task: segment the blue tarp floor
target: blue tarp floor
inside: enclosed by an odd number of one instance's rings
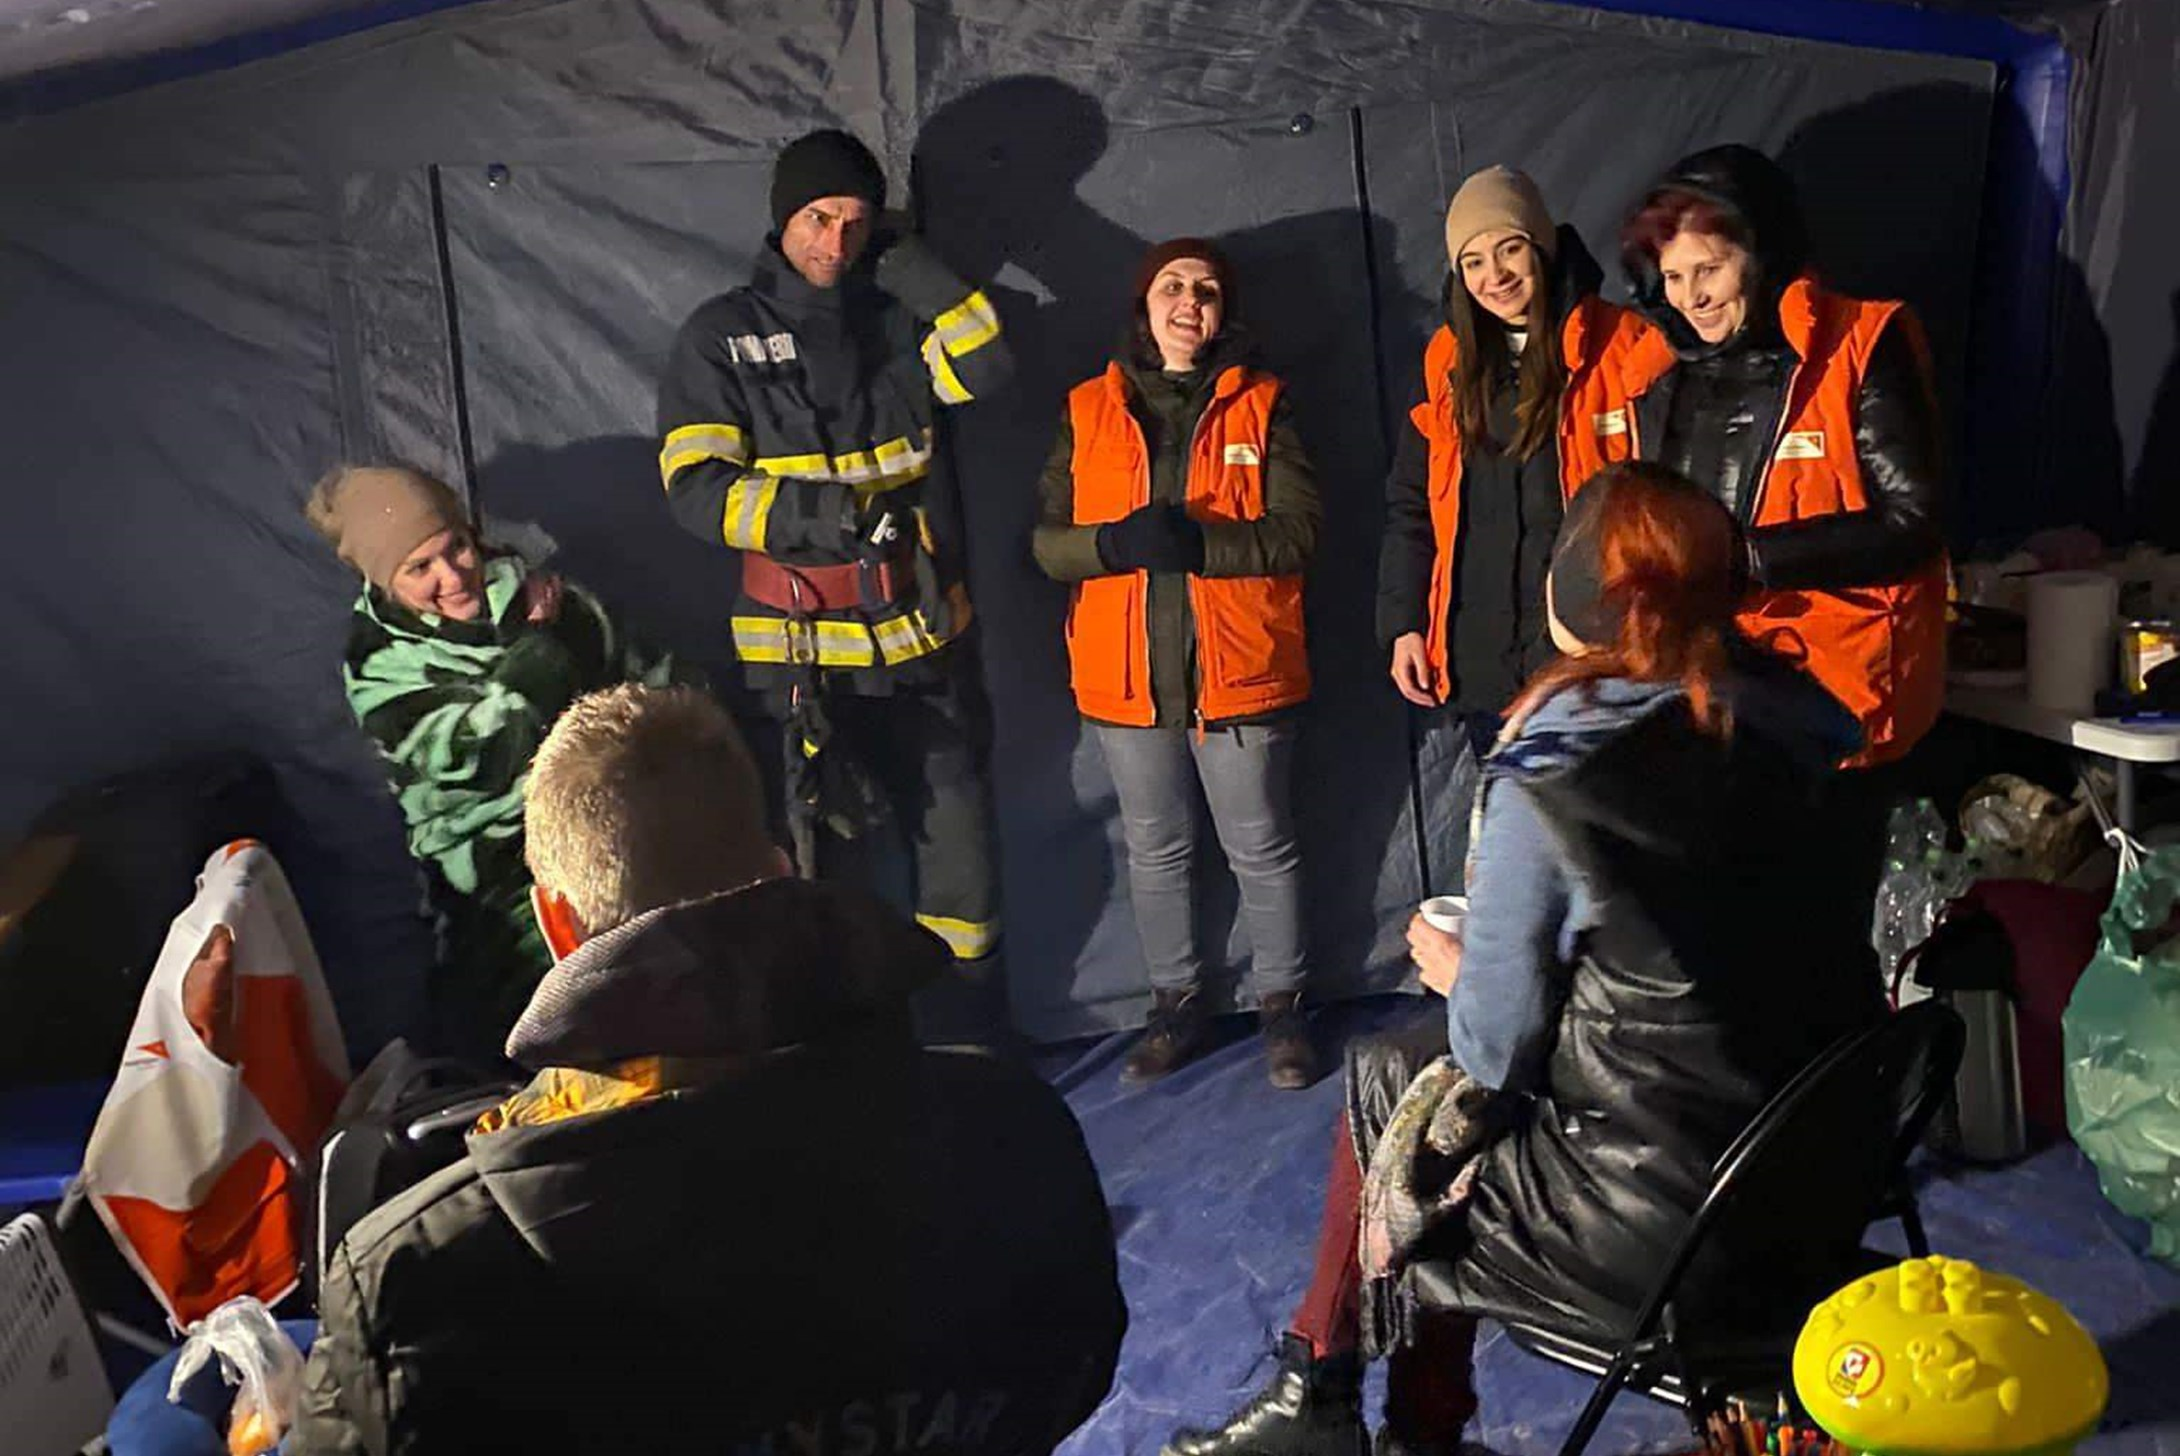
[[[1270,1348],[1306,1283],[1341,1085],[1337,1072],[1301,1094],[1270,1089],[1249,1020],[1222,1021],[1218,1047],[1158,1085],[1122,1089],[1117,1074],[1131,1034],[1042,1052],[1039,1065],[1074,1105],[1099,1166],[1114,1218],[1131,1323],[1113,1393],[1062,1449],[1064,1456],[1153,1456],[1176,1425],[1221,1417],[1271,1373]],[[2111,1366],[2113,1397],[2104,1428],[2079,1448],[2084,1456],[2180,1456],[2180,1273],[2146,1258],[2146,1231],[2105,1204],[2087,1161],[2065,1144],[2003,1171],[1932,1173],[1920,1201],[1934,1247],[2019,1276],[2065,1303],[2098,1339]],[[1488,1326],[1477,1347],[1481,1414],[1468,1436],[1500,1456],[1554,1453],[1590,1389],[1586,1379],[1518,1351]],[[117,1456],[210,1456],[221,1447],[209,1424],[165,1403],[166,1366],[131,1390],[110,1431]],[[1688,1449],[1679,1413],[1636,1396],[1622,1396],[1590,1450],[1598,1456],[1640,1456]],[[1328,1055],[1348,1039],[1417,1013],[1415,997],[1385,997],[1326,1009],[1316,1023]],[[118,1390],[144,1367],[141,1355],[113,1362]],[[1897,1228],[1873,1230],[1873,1242],[1898,1249]],[[204,1378],[195,1403],[209,1410],[216,1381]],[[1382,1398],[1382,1378],[1372,1376],[1371,1404]]]
[[[1302,1094],[1270,1089],[1249,1020],[1224,1021],[1218,1048],[1157,1085],[1123,1089],[1117,1071],[1132,1037],[1122,1034],[1045,1053],[1042,1064],[1080,1117],[1113,1210],[1131,1323],[1115,1388],[1102,1409],[1062,1448],[1067,1456],[1153,1456],[1175,1425],[1221,1417],[1272,1371],[1271,1347],[1307,1281],[1341,1087],[1336,1072]],[[1920,1197],[1933,1248],[2018,1276],[2066,1304],[2100,1342],[2111,1366],[2113,1395],[2105,1426],[2079,1448],[2085,1456],[2180,1456],[2180,1273],[2146,1257],[2147,1231],[2108,1207],[2086,1160],[2066,1144],[1999,1171],[1931,1170]],[[1467,1435],[1502,1456],[1555,1452],[1590,1389],[1587,1379],[1520,1352],[1488,1326],[1477,1348],[1481,1413]],[[1603,1456],[1683,1451],[1691,1444],[1677,1411],[1624,1394],[1589,1450]],[[1414,998],[1388,997],[1331,1008],[1318,1015],[1321,1044],[1331,1054],[1348,1038],[1415,1014]],[[1873,1229],[1873,1244],[1900,1250],[1897,1226]]]

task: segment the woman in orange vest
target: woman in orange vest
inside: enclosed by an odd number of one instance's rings
[[[1066,638],[1077,706],[1098,737],[1114,778],[1127,846],[1131,897],[1155,996],[1148,1027],[1124,1067],[1131,1081],[1159,1078],[1189,1058],[1203,1034],[1202,961],[1193,936],[1194,803],[1199,784],[1241,894],[1271,1081],[1281,1089],[1308,1086],[1317,1068],[1299,1001],[1306,970],[1299,853],[1291,812],[1290,781],[1299,707],[1310,694],[1302,586],[1321,522],[1317,490],[1280,380],[1256,367],[1236,318],[1234,272],[1220,249],[1204,239],[1182,238],[1151,248],[1136,278],[1132,328],[1118,358],[1074,390],[1043,477],[1033,551],[1042,570],[1073,588]]]
[[[1672,167],[1631,215],[1623,231],[1623,264],[1637,302],[1673,347],[1676,364],[1639,393],[1632,418],[1637,452],[1711,488],[1745,527],[1753,591],[1740,623],[1752,640],[1799,662],[1862,721],[1866,745],[1854,765],[1886,764],[1903,756],[1935,721],[1942,699],[1946,580],[1938,435],[1926,342],[1918,319],[1899,301],[1861,301],[1830,291],[1808,269],[1807,232],[1792,182],[1773,161],[1750,148],[1731,144],[1695,154]]]
[[[1497,735],[1505,706],[1553,653],[1545,628],[1543,576],[1566,499],[1604,465],[1629,458],[1628,392],[1672,362],[1643,320],[1596,297],[1602,273],[1573,228],[1555,226],[1534,182],[1519,171],[1495,165],[1470,175],[1453,197],[1444,220],[1449,271],[1442,324],[1425,348],[1422,383],[1388,481],[1386,526],[1381,548],[1377,621],[1396,690],[1420,708],[1454,705],[1479,761]]]
[[[1752,588],[1738,622],[1751,641],[1797,662],[1860,719],[1865,747],[1846,764],[1864,770],[1897,762],[1930,729],[1943,697],[1946,586],[1939,437],[1926,342],[1917,318],[1901,302],[1856,300],[1825,288],[1809,270],[1806,227],[1792,181],[1772,160],[1745,146],[1722,146],[1676,163],[1633,211],[1623,230],[1623,262],[1635,299],[1672,346],[1676,364],[1639,392],[1630,416],[1638,458],[1659,461],[1712,490],[1745,528]],[[1855,893],[1875,902],[1894,773],[1851,772],[1828,785],[1833,843],[1860,871]]]

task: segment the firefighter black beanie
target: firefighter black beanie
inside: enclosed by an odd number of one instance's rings
[[[839,196],[861,197],[875,209],[883,208],[887,182],[882,167],[868,148],[845,131],[829,129],[809,133],[789,144],[778,156],[773,173],[770,198],[774,228],[779,228],[802,207],[819,198]]]

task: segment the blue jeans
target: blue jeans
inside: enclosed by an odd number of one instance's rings
[[[1494,746],[1505,724],[1505,718],[1496,712],[1461,712],[1460,718],[1466,743],[1475,761],[1479,766]]]
[[[1119,796],[1134,913],[1154,989],[1187,990],[1199,985],[1203,969],[1194,934],[1193,864],[1198,837],[1195,788],[1200,783],[1221,846],[1239,885],[1242,917],[1254,950],[1251,975],[1259,996],[1299,991],[1306,976],[1300,854],[1291,811],[1291,774],[1298,724],[1289,720],[1211,730],[1200,737],[1191,729],[1143,729],[1094,724]]]

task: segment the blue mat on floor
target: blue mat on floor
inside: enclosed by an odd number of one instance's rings
[[[1249,1020],[1225,1021],[1217,1048],[1159,1084],[1123,1089],[1116,1079],[1127,1035],[1047,1055],[1044,1068],[1080,1117],[1114,1214],[1131,1323],[1114,1391],[1102,1408],[1062,1449],[1069,1456],[1153,1456],[1176,1425],[1219,1418],[1271,1374],[1270,1349],[1306,1283],[1341,1089],[1337,1073],[1302,1094],[1271,1090]],[[2113,1396],[2105,1428],[2079,1448],[2085,1456],[2180,1456],[2180,1273],[2146,1258],[2146,1231],[2105,1204],[2087,1161],[2067,1144],[2000,1172],[1931,1172],[1920,1199],[1933,1247],[2018,1276],[2065,1303],[2100,1342],[2111,1365]],[[1478,1344],[1479,1419],[1468,1435],[1503,1456],[1555,1452],[1591,1387],[1585,1378],[1524,1354],[1488,1326]],[[1636,1396],[1622,1396],[1590,1450],[1602,1456],[1683,1451],[1691,1445],[1679,1413]],[[1317,1017],[1324,1047],[1416,1014],[1417,1000],[1394,997],[1336,1007]],[[1873,1242],[1899,1249],[1896,1227],[1873,1231]]]

